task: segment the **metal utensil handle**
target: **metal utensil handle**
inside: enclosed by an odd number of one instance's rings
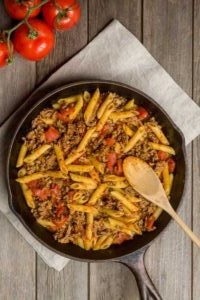
[[[123,258],[119,261],[118,262],[123,264],[129,268],[130,270],[134,275],[139,289],[141,300],[162,300],[162,299],[154,285],[149,276],[145,267],[144,262],[144,258],[147,247],[145,247],[133,255],[128,256],[124,258]]]

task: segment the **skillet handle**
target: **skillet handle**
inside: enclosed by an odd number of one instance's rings
[[[141,299],[142,300],[162,300],[162,299],[155,287],[148,274],[145,267],[144,262],[144,257],[147,249],[146,247],[138,251],[131,256],[132,255],[123,258],[118,261],[120,263],[128,267],[135,277],[138,286]]]

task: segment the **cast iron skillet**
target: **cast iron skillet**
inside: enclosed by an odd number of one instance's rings
[[[23,111],[23,116],[12,138],[8,152],[7,165],[7,181],[9,193],[9,204],[12,211],[24,225],[29,232],[41,243],[53,251],[68,258],[88,262],[116,261],[125,265],[130,269],[135,276],[137,281],[140,293],[142,299],[161,299],[146,271],[143,260],[145,252],[149,245],[161,232],[168,224],[171,218],[166,213],[162,213],[157,222],[157,230],[145,233],[141,236],[137,236],[132,240],[124,242],[122,245],[112,245],[109,249],[97,251],[86,251],[72,244],[61,244],[56,242],[49,231],[39,225],[35,220],[25,202],[19,184],[14,180],[17,176],[17,171],[15,167],[17,158],[21,143],[21,139],[31,127],[31,122],[42,109],[49,106],[58,99],[82,92],[86,90],[93,92],[98,86],[102,92],[114,92],[129,99],[134,98],[136,102],[150,110],[163,127],[164,131],[169,139],[170,143],[175,148],[177,155],[176,169],[173,187],[171,194],[171,203],[176,210],[183,195],[186,175],[185,153],[184,138],[182,134],[162,108],[145,94],[133,88],[123,84],[109,81],[87,81],[69,84],[61,87],[49,93],[41,99],[28,109]]]

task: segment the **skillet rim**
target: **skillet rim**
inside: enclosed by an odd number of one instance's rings
[[[141,247],[128,253],[118,256],[110,258],[102,259],[95,259],[75,257],[71,255],[65,253],[54,248],[48,244],[42,239],[32,231],[23,218],[15,209],[13,205],[13,196],[11,190],[10,175],[9,177],[10,169],[10,162],[11,154],[16,137],[18,132],[21,128],[29,115],[42,103],[50,97],[57,93],[69,88],[81,85],[88,84],[106,84],[124,88],[136,93],[142,96],[166,116],[166,117],[175,131],[180,135],[181,139],[181,148],[182,152],[185,171],[184,181],[182,194],[180,198],[176,209],[174,210],[176,211],[178,210],[186,192],[186,187],[188,180],[188,169],[186,161],[186,151],[185,138],[181,130],[174,122],[165,110],[153,99],[145,93],[136,88],[123,83],[118,82],[109,80],[82,80],[84,81],[71,82],[61,86],[47,93],[40,99],[30,106],[28,102],[37,92],[41,92],[36,89],[26,100],[24,104],[27,110],[24,114],[22,111],[22,116],[15,129],[11,140],[9,144],[7,157],[6,164],[6,181],[8,192],[8,203],[11,210],[20,221],[29,233],[39,242],[48,249],[57,254],[70,259],[78,261],[87,262],[95,262],[116,261],[123,258],[135,253],[140,250],[146,247],[146,248],[167,228],[172,219],[170,215],[170,219],[164,227],[152,240]],[[23,103],[21,108],[20,106],[19,112],[21,113],[21,109],[23,110],[24,106]]]

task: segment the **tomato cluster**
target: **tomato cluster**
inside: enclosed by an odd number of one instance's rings
[[[34,61],[42,60],[41,59],[48,55],[53,48],[55,42],[53,29],[61,31],[70,29],[78,23],[81,15],[81,9],[77,0],[4,0],[4,1],[5,8],[9,16],[16,20],[20,21],[13,29],[4,31],[0,36],[0,67],[5,66],[11,59],[12,54],[11,53],[13,49],[29,60]],[[12,33],[12,41],[10,41],[10,36]],[[38,18],[39,14],[41,14],[42,18]]]

